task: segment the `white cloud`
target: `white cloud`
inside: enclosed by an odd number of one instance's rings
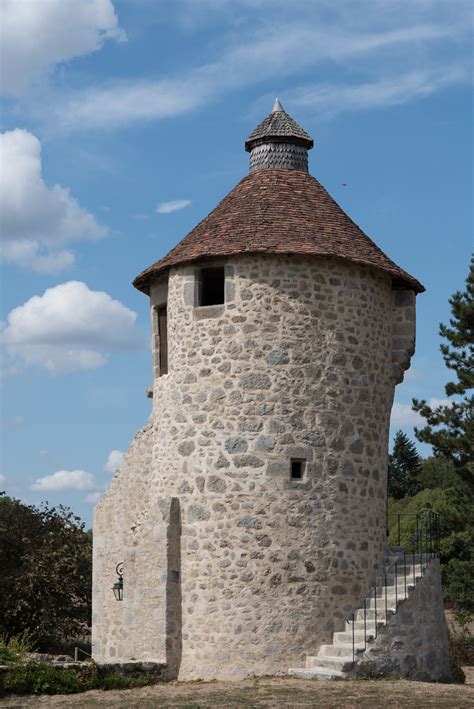
[[[392,406],[390,425],[393,427],[411,427],[423,425],[426,422],[424,418],[418,413],[413,410],[411,404],[403,404],[396,402]],[[435,408],[439,406],[450,406],[453,402],[447,399],[440,399],[433,397],[426,402],[431,408]]]
[[[50,475],[47,475],[39,478],[31,485],[31,489],[35,491],[58,491],[73,490],[84,491],[96,488],[97,484],[92,474],[83,470],[68,471],[64,470],[60,470]]]
[[[70,281],[46,290],[42,296],[34,296],[25,303],[12,310],[8,316],[8,321],[1,334],[10,356],[19,358],[27,364],[37,365],[46,369],[51,373],[57,373],[96,368],[106,363],[108,354],[113,351],[128,351],[140,349],[144,343],[142,336],[135,328],[137,314],[103,291],[91,291],[84,282]]]
[[[0,484],[4,483],[5,481],[6,483],[6,476],[0,473]]]
[[[22,93],[28,85],[47,74],[55,64],[95,51],[101,47],[106,40],[113,39],[120,41],[125,39],[125,33],[120,29],[111,0],[0,0],[1,21],[0,26],[0,38],[2,45],[2,75],[1,86],[2,90],[15,95]]]
[[[442,406],[450,406],[454,403],[453,400],[445,399],[441,399],[434,397],[428,401],[429,406],[432,408],[436,408]]]
[[[331,116],[341,112],[375,109],[404,104],[419,98],[423,98],[433,94],[442,89],[447,87],[469,82],[469,67],[458,66],[444,67],[434,70],[422,70],[389,76],[373,82],[355,85],[333,84],[324,84],[302,87],[288,94],[287,99],[290,104],[301,108],[309,109],[319,114]]]
[[[104,471],[111,474],[115,474],[116,470],[122,467],[124,462],[124,452],[117,450],[112,450],[109,454],[106,464],[104,466]]]
[[[278,23],[264,2],[248,4],[244,23],[240,22],[238,33],[233,22],[229,31],[221,31],[221,55],[179,74],[145,79],[121,79],[57,97],[56,103],[48,107],[47,119],[67,130],[115,127],[138,121],[157,120],[188,113],[231,91],[273,80],[277,82],[310,67],[329,65],[343,76],[349,76],[352,84],[341,82],[341,105],[345,101],[351,110],[398,103],[419,98],[457,82],[468,80],[468,69],[459,69],[463,62],[469,68],[464,41],[469,32],[469,6],[460,2],[455,13],[438,3],[415,2],[404,4],[404,12],[392,2],[381,3],[382,9],[372,1],[368,2],[308,3],[298,2],[298,12],[291,3]],[[322,85],[311,90],[311,101],[321,102],[325,95],[335,102],[334,87]],[[356,94],[351,93],[356,76],[363,76]],[[395,85],[399,76],[404,84],[400,89]],[[449,53],[438,51],[441,44]]]
[[[404,382],[415,382],[423,380],[424,376],[424,373],[418,369],[412,366],[405,372],[404,377]]]
[[[98,502],[99,499],[101,498],[103,493],[99,491],[94,492],[88,493],[84,499],[85,502],[94,504]]]
[[[107,233],[107,229],[96,222],[94,216],[79,206],[78,202],[71,196],[69,190],[57,184],[49,189],[43,180],[41,168],[41,145],[38,139],[26,130],[17,129],[0,134],[0,150],[2,165],[0,172],[0,231],[2,239],[2,259],[41,273],[57,273],[73,264],[74,256],[72,252],[63,248],[65,244],[80,239],[99,239]]]
[[[418,426],[423,420],[419,414],[413,410],[411,404],[402,404],[395,402],[392,408],[390,423],[391,426],[400,428]]]
[[[190,205],[193,202],[190,200],[180,199],[182,200],[177,200],[165,202],[160,203],[156,208],[156,212],[161,214],[165,214],[180,210]]]

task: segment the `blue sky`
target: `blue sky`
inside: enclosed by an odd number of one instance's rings
[[[416,418],[410,407],[411,398],[443,399],[446,373],[439,350],[438,323],[449,318],[448,297],[464,284],[472,241],[472,3],[459,0],[227,0],[2,0],[2,166],[0,170],[0,202],[2,237],[2,447],[0,488],[28,502],[66,503],[90,523],[94,504],[137,430],[147,422],[151,404],[144,394],[151,381],[148,302],[130,283],[143,268],[159,258],[211,210],[249,169],[243,142],[279,96],[285,108],[315,139],[309,168],[345,210],[388,255],[424,283],[428,292],[418,297],[417,351],[404,383],[398,387],[392,425],[411,434]]]

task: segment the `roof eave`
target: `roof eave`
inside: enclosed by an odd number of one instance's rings
[[[250,138],[245,141],[245,151],[250,152],[254,148],[260,145],[268,143],[288,143],[303,146],[309,150],[314,147],[314,141],[309,138],[298,137],[287,135],[268,135],[255,138],[254,139]]]

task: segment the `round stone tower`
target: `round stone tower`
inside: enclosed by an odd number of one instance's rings
[[[348,217],[307,169],[307,152],[314,142],[276,102],[272,112],[254,131],[245,144],[250,154],[250,173],[173,250],[137,277],[133,285],[150,296],[153,338],[153,409],[148,426],[141,430],[95,513],[93,656],[100,661],[148,660],[164,663],[168,676],[182,679],[236,678],[251,674],[283,673],[316,653],[368,589],[385,558],[388,429],[395,384],[401,381],[415,347],[415,294],[424,287],[393,263]],[[123,601],[117,603],[111,590],[115,565],[124,561]]]

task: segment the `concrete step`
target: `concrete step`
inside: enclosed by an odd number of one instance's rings
[[[371,634],[375,629],[375,618],[373,613],[372,619],[367,616],[365,626],[368,633],[370,630]],[[364,622],[363,618],[354,621],[354,629],[356,633],[364,631]],[[377,616],[377,628],[379,629],[385,625],[385,620],[384,613],[382,619],[378,611]],[[349,633],[352,637],[352,622],[346,624],[346,630],[341,632]]]
[[[353,668],[352,653],[351,653],[350,657],[339,656],[335,655],[327,655],[307,656],[306,661],[306,668],[311,669],[315,667],[324,667],[332,670],[333,669],[341,671],[341,672],[348,671]]]
[[[352,661],[352,640],[346,644],[342,644],[322,645],[319,650],[317,657],[318,661],[322,658],[332,657],[345,658],[349,661]],[[360,650],[364,651],[365,647],[363,640],[355,644],[355,651]]]
[[[310,669],[306,668],[289,668],[289,674],[303,679],[326,680],[343,680],[348,678],[346,673],[341,671],[320,666],[316,666]]]
[[[385,624],[385,605],[377,601],[377,620]],[[371,607],[370,608],[368,604],[366,610],[366,615],[367,623],[371,621],[375,621],[375,607]],[[364,616],[364,609],[358,609],[355,613],[355,618],[356,622],[361,621],[363,622]],[[395,607],[391,608],[389,604],[387,611],[387,621],[395,613]]]
[[[399,584],[396,593],[395,590],[395,586],[388,586],[386,590],[387,590],[387,602],[391,599],[396,600],[405,599],[405,588],[404,584]],[[377,589],[377,601],[381,600],[384,601],[385,599],[385,588],[383,587]],[[372,595],[365,600],[368,601],[373,601],[374,598],[374,594],[370,594]],[[407,583],[407,589],[406,596],[408,597],[410,591],[410,587]]]
[[[414,569],[411,564],[406,564],[406,571],[407,583],[410,579],[413,583],[413,574],[415,574],[415,580],[422,577],[423,573],[423,570],[421,566],[417,564]],[[385,581],[385,576],[388,584],[394,583],[395,575],[395,568],[392,567],[385,573],[377,577],[377,581],[378,585],[382,585]],[[401,563],[397,567],[396,574],[399,581],[400,582],[404,581],[405,573],[405,569]]]
[[[385,595],[382,597],[377,597],[377,601],[372,597],[371,599],[367,599],[366,604],[366,609],[373,609],[375,612],[375,607],[377,607],[377,611],[382,615],[382,610],[385,614]],[[387,609],[395,611],[397,603],[405,599],[404,594],[402,595],[398,594],[397,596],[393,595],[387,594]],[[363,618],[363,608],[359,608],[362,612],[362,620]]]
[[[349,642],[352,646],[353,639],[356,644],[364,642],[364,632],[363,628],[356,631],[352,635],[352,631],[334,633],[332,646],[347,645]],[[372,638],[374,635],[374,628],[371,629],[367,626],[367,631],[365,635],[366,639]]]

